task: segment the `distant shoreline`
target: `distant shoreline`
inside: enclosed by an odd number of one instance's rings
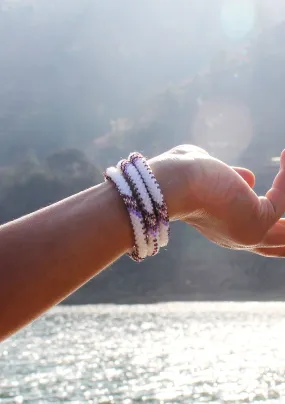
[[[94,299],[83,299],[73,298],[71,296],[60,304],[63,305],[74,305],[103,304],[127,305],[140,304],[148,305],[149,304],[166,303],[177,302],[181,303],[194,302],[213,302],[211,303],[220,302],[285,302],[285,293],[252,293],[247,292],[245,293],[225,293],[218,296],[209,294],[193,294],[192,296],[178,295],[156,296],[145,296],[133,297],[123,296],[112,299],[102,298],[101,296]]]

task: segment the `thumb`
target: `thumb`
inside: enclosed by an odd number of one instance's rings
[[[232,167],[234,171],[236,171],[247,183],[251,188],[253,188],[255,184],[255,176],[253,172],[245,168],[237,167]]]

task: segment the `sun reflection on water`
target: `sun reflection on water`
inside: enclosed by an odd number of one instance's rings
[[[55,402],[126,404],[143,402],[150,404],[189,403],[207,402],[212,404],[223,403],[255,403],[259,401],[280,403],[285,395],[284,363],[285,357],[284,335],[285,331],[285,304],[184,303],[142,306],[93,306],[82,308],[59,307],[14,337],[2,344],[0,351],[0,402]]]

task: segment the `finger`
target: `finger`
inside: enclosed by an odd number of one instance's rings
[[[255,184],[255,176],[253,172],[245,168],[237,167],[232,167],[247,183],[251,188],[253,188]]]
[[[256,254],[261,255],[265,257],[278,258],[284,258],[285,256],[285,247],[278,247],[276,248],[256,248],[251,251],[255,253]]]
[[[276,223],[275,223],[267,233],[263,239],[258,245],[258,248],[277,248],[284,247],[285,249],[285,219],[281,219]]]
[[[280,160],[280,166],[279,171],[275,178],[273,182],[272,187],[267,193],[265,198],[260,198],[261,202],[264,206],[263,207],[270,210],[269,225],[273,225],[283,214],[285,210],[285,150],[283,150]]]
[[[235,214],[236,218],[232,219],[235,225],[235,231],[238,236],[237,238],[246,245],[250,245],[262,248],[264,246],[259,244],[267,235],[266,245],[275,247],[275,242],[279,248],[281,242],[283,246],[283,234],[279,227],[268,234],[269,229],[280,219],[285,209],[285,152],[283,152],[280,161],[280,168],[271,188],[267,193],[265,197],[259,197],[250,189],[243,188],[243,192],[239,195],[237,191],[235,202],[232,207],[235,212],[240,212],[239,214]],[[253,182],[253,176],[247,169],[234,168],[237,174],[244,178],[248,185]],[[281,231],[281,236],[276,234]]]

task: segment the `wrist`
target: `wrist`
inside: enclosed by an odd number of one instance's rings
[[[194,159],[186,162],[187,167],[182,164],[180,162],[161,155],[148,161],[159,184],[165,199],[168,208],[168,212],[170,221],[182,220],[196,210],[198,205],[196,196],[193,190],[193,184],[191,180],[194,176],[194,174],[196,163]]]

